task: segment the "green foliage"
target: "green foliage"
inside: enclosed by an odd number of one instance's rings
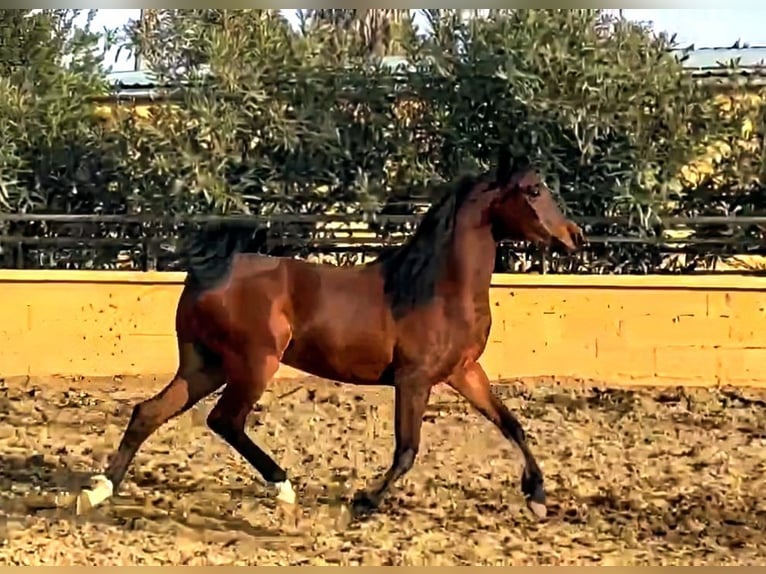
[[[26,10],[0,10],[0,24],[2,47],[0,51],[0,174],[0,204],[5,210],[22,211],[34,209],[89,211],[98,208],[91,199],[95,196],[101,197],[104,184],[102,165],[105,160],[101,144],[101,127],[93,114],[92,96],[107,93],[100,56],[97,52],[98,35],[86,29],[74,29],[72,22],[79,10],[44,10],[36,13]]]
[[[434,72],[454,86],[451,99],[440,101],[456,153],[481,150],[482,159],[491,157],[492,143],[511,140],[517,153],[531,156],[544,166],[573,208],[583,214],[609,214],[653,205],[687,159],[699,133],[694,127],[711,128],[710,122],[698,122],[706,113],[706,95],[698,89],[667,50],[673,46],[665,36],[654,38],[639,24],[622,20],[609,20],[596,10],[513,10],[486,20],[473,20],[469,23],[436,21],[434,54],[439,55]]]
[[[422,193],[428,183],[449,180],[465,169],[488,169],[500,143],[510,143],[516,155],[531,158],[577,216],[628,216],[630,224],[619,231],[651,235],[658,215],[699,210],[701,183],[691,184],[680,175],[685,167],[716,140],[735,141],[743,118],[723,116],[712,102],[710,90],[694,81],[668,51],[675,43],[665,35],[656,37],[640,24],[608,17],[600,10],[492,10],[487,18],[464,19],[465,10],[425,10],[433,34],[417,35],[407,10],[305,10],[301,29],[295,32],[277,10],[189,10],[147,10],[145,19],[127,28],[127,44],[157,76],[165,98],[153,106],[151,120],[140,120],[124,109],[108,127],[95,120],[91,98],[104,90],[103,74],[94,51],[96,36],[87,31],[74,33],[58,10],[27,18],[3,10],[8,23],[0,39],[9,48],[0,54],[0,199],[5,210],[148,212],[166,215],[196,212],[303,213],[378,211],[385,204]],[[746,158],[728,159],[729,172],[757,174],[737,179],[736,186],[750,185],[764,174],[760,147]],[[382,55],[403,55],[410,65],[394,71],[380,65]],[[615,233],[615,228],[594,227],[591,233]],[[753,120],[758,133],[763,125],[762,113]]]
[[[392,101],[394,78],[367,62],[353,43],[334,29],[315,22],[307,35],[297,35],[276,11],[252,10],[217,13],[190,10],[171,16],[157,14],[157,27],[145,31],[139,43],[156,47],[144,53],[152,68],[175,85],[186,82],[186,87],[175,91],[175,100],[157,110],[155,121],[140,127],[127,142],[133,152],[126,155],[139,160],[130,168],[142,170],[142,181],[157,183],[157,177],[175,182],[178,190],[193,197],[205,196],[200,205],[211,203],[219,210],[325,210],[329,205],[359,201],[385,195],[387,157],[411,137],[394,123]]]

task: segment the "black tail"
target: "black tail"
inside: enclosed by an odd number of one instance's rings
[[[236,254],[246,252],[254,252],[258,250],[258,244],[264,242],[265,230],[257,232],[254,228],[243,226],[234,226],[230,224],[214,224],[205,227],[183,242],[181,246],[183,263],[188,273],[187,283],[203,290],[212,288],[228,274],[231,263]]]

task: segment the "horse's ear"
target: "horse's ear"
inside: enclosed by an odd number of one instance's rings
[[[504,145],[500,147],[497,166],[496,181],[499,186],[504,186],[508,184],[513,174],[513,160],[509,146]]]

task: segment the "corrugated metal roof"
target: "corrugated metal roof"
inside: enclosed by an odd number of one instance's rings
[[[746,79],[750,77],[766,78],[766,46],[746,46],[742,47],[706,47],[674,51],[678,57],[686,56],[682,66],[698,77],[722,77],[741,76]],[[150,71],[140,70],[136,71],[123,71],[109,73],[108,78],[115,87],[119,97],[151,98],[155,96],[156,78]],[[412,69],[405,56],[386,56],[381,60],[381,65],[392,70],[407,68]],[[737,61],[738,67],[732,68],[730,64]]]
[[[136,87],[140,86],[147,87],[153,85],[156,81],[153,75],[150,71],[138,70],[134,71],[128,70],[130,71],[122,71],[112,72],[107,76],[112,83],[121,87]]]
[[[749,86],[760,86],[766,84],[766,46],[749,46],[735,47],[709,47],[678,51],[677,55],[684,56],[683,66],[696,78],[702,81],[709,81],[727,85],[732,83],[745,84]]]
[[[155,88],[158,83],[154,75],[150,71],[138,70],[136,71],[124,71],[112,72],[107,75],[107,79],[113,86],[118,98],[152,99],[157,96]]]
[[[122,71],[112,72],[107,75],[108,80],[120,91],[130,90],[149,89],[157,86],[157,81],[156,76],[147,70],[138,70],[134,71]],[[381,66],[393,70],[397,70],[402,67],[410,67],[407,57],[394,55],[382,57]]]
[[[732,61],[738,61],[739,67],[744,68],[750,68],[763,67],[766,63],[766,46],[761,46],[749,47],[713,47],[697,48],[686,52],[688,58],[683,63],[685,69],[696,69],[717,68],[723,65],[727,65]]]

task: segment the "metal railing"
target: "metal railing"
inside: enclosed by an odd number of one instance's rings
[[[421,215],[381,214],[366,217],[360,214],[336,214],[214,215],[160,216],[148,214],[66,214],[0,213],[0,265],[7,267],[28,267],[28,253],[33,252],[40,257],[57,250],[88,252],[94,258],[99,251],[101,262],[116,258],[123,252],[130,252],[133,259],[139,261],[132,268],[157,269],[160,260],[172,259],[174,255],[168,246],[191,227],[224,222],[234,225],[271,230],[273,244],[284,249],[293,249],[303,254],[357,254],[374,253],[386,246],[401,243],[417,224]],[[574,219],[588,230],[590,246],[603,249],[614,246],[655,248],[670,254],[693,253],[698,256],[707,254],[734,253],[766,254],[766,239],[757,234],[734,233],[733,228],[762,227],[766,237],[766,215],[746,216],[676,216],[659,219],[655,231],[667,231],[680,228],[693,234],[702,226],[720,227],[730,232],[713,234],[707,229],[703,236],[675,237],[661,232],[652,234],[636,232],[611,235],[604,227],[630,227],[631,219],[627,217],[582,217]],[[356,224],[369,223],[368,229],[327,228],[327,224]]]

